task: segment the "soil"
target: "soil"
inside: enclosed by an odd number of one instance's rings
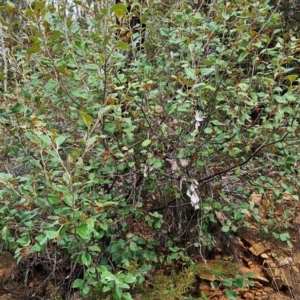
[[[65,268],[69,261],[60,261],[61,265],[53,257],[52,260],[53,266],[49,266],[49,261],[45,259],[47,257],[36,254],[25,255],[19,264],[16,263],[16,260],[11,253],[5,251],[0,254],[0,300],[36,300],[61,300],[65,299],[72,300],[81,299],[78,292],[72,291],[65,282],[68,283],[67,276],[75,272],[70,271],[70,268]],[[67,295],[67,297],[62,297],[61,294]]]

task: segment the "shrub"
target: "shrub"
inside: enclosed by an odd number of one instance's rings
[[[14,251],[20,261],[25,253],[45,252],[50,246],[82,267],[82,276],[76,279],[73,286],[87,295],[91,286],[96,286],[100,281],[103,292],[110,291],[115,299],[131,299],[128,289],[135,284],[143,281],[145,274],[159,261],[187,260],[188,250],[195,249],[204,255],[215,246],[216,232],[230,234],[250,225],[245,218],[250,213],[258,223],[262,220],[256,204],[248,201],[249,191],[256,190],[261,194],[271,189],[276,200],[282,193],[296,194],[298,184],[294,179],[299,154],[295,145],[298,134],[298,71],[296,67],[299,42],[293,31],[283,32],[280,25],[280,14],[266,1],[243,1],[230,2],[216,1],[205,14],[200,10],[192,10],[187,1],[173,4],[168,11],[154,1],[146,5],[135,2],[135,13],[139,13],[147,28],[143,52],[129,40],[138,37],[138,29],[134,38],[126,28],[126,40],[118,39],[132,13],[128,13],[124,4],[95,6],[80,6],[85,15],[74,15],[73,8],[81,5],[55,7],[36,0],[18,16],[25,29],[22,33],[15,34],[12,19],[16,7],[10,2],[3,8],[7,13],[2,21],[5,40],[11,43],[7,52],[8,70],[0,76],[9,85],[2,93],[0,117],[1,127],[1,149],[3,165],[0,175],[0,206],[2,241],[4,247]],[[25,166],[21,173],[11,172],[12,164]],[[115,16],[124,21],[116,23]]]

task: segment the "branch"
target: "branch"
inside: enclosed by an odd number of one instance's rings
[[[0,45],[2,52],[3,70],[5,78],[3,82],[3,92],[7,92],[7,77],[8,67],[6,55],[6,49],[4,41],[3,32],[3,28],[1,24],[0,25]]]
[[[242,166],[246,164],[253,158],[264,148],[277,143],[283,141],[289,133],[285,133],[281,138],[275,141],[271,142],[269,142],[271,138],[275,131],[276,130],[274,130],[267,140],[258,147],[248,158],[243,161],[239,163],[229,167],[226,169],[222,171],[217,172],[211,175],[205,177],[199,180],[199,184],[202,182],[207,181],[215,177],[226,173],[238,167]]]

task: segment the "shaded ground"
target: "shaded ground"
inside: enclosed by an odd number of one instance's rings
[[[61,296],[61,291],[68,295],[67,298],[71,300],[80,299],[76,293],[71,294],[71,290],[68,287],[68,282],[67,278],[72,272],[67,268],[62,269],[60,265],[57,269],[61,273],[60,275],[56,274],[54,259],[52,261],[54,266],[49,266],[49,261],[45,260],[45,257],[40,256],[37,254],[25,256],[21,262],[17,265],[13,255],[8,252],[2,252],[0,255],[0,300],[15,300],[20,299],[25,300],[30,299],[34,300],[35,299],[46,300],[50,299],[55,300],[61,300],[66,298]]]

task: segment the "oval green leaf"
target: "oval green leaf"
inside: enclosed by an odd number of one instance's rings
[[[146,140],[142,142],[142,147],[146,147],[150,145],[151,144],[151,140],[150,139],[146,139]]]

